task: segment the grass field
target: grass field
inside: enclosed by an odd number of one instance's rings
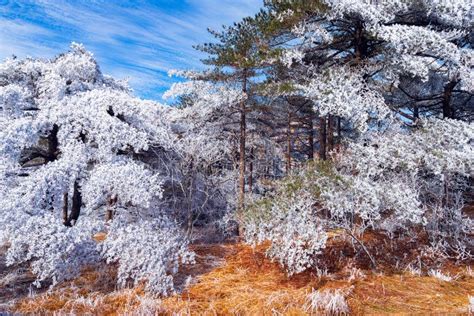
[[[254,248],[240,244],[222,244],[218,245],[197,245],[193,247],[197,255],[197,264],[184,269],[176,281],[182,292],[163,299],[155,298],[145,295],[142,286],[128,289],[115,289],[115,271],[114,267],[86,270],[75,280],[64,283],[50,292],[31,293],[16,301],[11,307],[11,311],[23,314],[68,314],[115,315],[124,314],[147,315],[151,314],[170,315],[296,315],[333,314],[334,310],[322,308],[312,301],[312,293],[339,293],[343,296],[350,315],[377,315],[394,314],[401,315],[426,314],[459,315],[468,314],[469,296],[474,296],[474,275],[470,267],[448,266],[441,276],[451,276],[451,281],[442,281],[439,276],[419,276],[409,272],[394,274],[385,274],[346,268],[334,273],[328,273],[318,276],[313,273],[305,273],[288,278],[278,265],[269,261],[265,256],[265,246]]]

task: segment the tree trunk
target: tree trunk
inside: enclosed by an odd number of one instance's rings
[[[443,110],[443,118],[449,118],[454,119],[454,113],[453,109],[451,105],[452,92],[455,86],[457,85],[458,81],[454,80],[448,83],[444,88],[443,101],[442,100]]]
[[[113,218],[116,204],[118,199],[117,196],[112,196],[107,199],[107,203],[106,218],[105,217],[106,222],[111,221]]]
[[[63,194],[63,201],[62,216],[64,225],[67,225],[68,219],[68,194],[67,192]]]
[[[419,118],[419,109],[417,105],[414,106],[413,115],[414,121],[418,120]]]
[[[57,136],[58,134],[59,128],[55,123],[50,133],[47,138],[47,150],[45,158],[45,162],[51,162],[55,161],[58,157],[58,140]],[[49,190],[48,188],[46,192],[47,198],[47,206],[49,206],[49,211],[54,211],[54,199],[50,194]]]
[[[57,159],[58,153],[58,140],[57,136],[58,134],[59,128],[55,123],[50,133],[47,138],[48,140],[48,151],[47,149],[48,157],[48,162],[51,162]]]
[[[328,119],[327,136],[327,152],[332,151],[334,147],[334,119],[332,115],[328,115]]]
[[[253,146],[250,150],[250,154],[249,169],[249,192],[252,193],[253,191],[253,168],[254,154],[254,150]]]
[[[326,131],[326,118],[324,117],[320,117],[319,135],[320,140],[319,157],[320,159],[325,160],[327,159],[326,152],[326,136],[327,138]]]
[[[309,147],[308,154],[308,160],[310,160],[310,161],[314,159],[314,133],[313,118],[311,115],[310,118],[308,122],[309,123],[308,134],[308,143]]]
[[[239,154],[239,194],[238,205],[239,229],[239,235],[242,236],[243,235],[242,224],[241,226],[242,215],[245,205],[245,178],[246,164],[245,166],[246,156],[245,150],[246,144],[246,103],[244,99],[240,105],[240,135],[239,139],[240,143]],[[246,70],[244,70],[243,77],[242,88],[242,92],[245,93],[247,92],[247,77]]]
[[[66,224],[68,226],[73,226],[77,221],[80,215],[80,211],[82,203],[82,195],[80,191],[80,187],[77,180],[74,183],[73,193],[72,200],[72,205],[70,214]]]
[[[355,52],[355,57],[356,63],[358,63],[367,56],[368,52],[368,49],[367,40],[364,35],[364,27],[362,23],[363,22],[358,22],[356,26],[355,33],[355,37],[353,43],[354,48]]]
[[[288,110],[287,130],[287,144],[286,163],[286,173],[289,174],[291,170],[291,152],[292,150],[291,145],[292,147],[291,140],[291,114]]]

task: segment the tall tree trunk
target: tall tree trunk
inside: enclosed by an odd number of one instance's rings
[[[74,183],[73,193],[72,200],[72,205],[70,214],[66,224],[68,226],[73,226],[78,219],[80,215],[81,205],[82,207],[82,195],[80,191],[80,187],[77,180]]]
[[[58,125],[54,124],[52,129],[47,138],[48,142],[48,147],[47,151],[48,155],[47,161],[51,162],[57,159],[58,153],[58,139],[57,134],[58,136],[59,129]]]
[[[319,141],[320,145],[319,152],[319,158],[323,160],[325,160],[327,159],[326,152],[326,137],[327,139],[326,130],[326,117],[320,117],[319,136]]]
[[[239,194],[238,205],[239,229],[239,235],[242,236],[243,235],[242,222],[242,217],[245,205],[245,187],[246,155],[245,151],[246,143],[246,103],[244,99],[240,105],[240,135],[239,139],[240,143],[239,154]],[[245,94],[247,91],[247,74],[245,69],[243,73],[242,92]]]
[[[444,88],[443,99],[442,103],[443,107],[443,118],[449,118],[453,119],[454,117],[454,113],[453,109],[451,105],[452,92],[453,92],[455,86],[457,85],[458,81],[454,80],[451,80]]]
[[[52,129],[47,137],[47,150],[46,157],[44,157],[46,162],[51,162],[55,161],[58,157],[58,139],[57,137],[59,129],[58,125],[54,124]],[[54,197],[50,195],[49,189],[47,189],[46,193],[47,197],[47,201],[46,205],[49,209],[50,211],[54,211]]]
[[[313,160],[314,158],[314,133],[313,118],[311,114],[309,121],[308,120],[309,125],[308,130],[308,143],[309,147],[308,154],[308,160]]]
[[[327,152],[332,151],[334,147],[334,118],[332,115],[328,115],[328,120],[327,118],[328,123],[327,132]]]
[[[356,63],[358,63],[367,56],[368,49],[367,40],[364,35],[364,27],[362,22],[358,22],[356,23],[355,36],[353,42],[353,44],[355,52],[355,57]]]
[[[288,111],[287,124],[287,144],[286,163],[286,172],[288,175],[291,170],[291,154],[292,150],[291,130],[291,115],[290,111]]]
[[[63,203],[62,214],[63,222],[66,226],[67,225],[68,219],[68,194],[67,192],[63,194]]]
[[[252,193],[253,191],[253,169],[254,153],[254,149],[255,148],[251,147],[250,152],[249,170],[249,192]]]

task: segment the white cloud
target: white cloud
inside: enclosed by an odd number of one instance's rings
[[[197,68],[201,66],[199,59],[205,56],[194,50],[192,46],[210,40],[206,28],[218,29],[224,24],[229,24],[247,15],[251,15],[257,12],[262,4],[262,0],[190,0],[183,2],[165,1],[159,6],[153,2],[137,1],[127,6],[109,1],[79,1],[69,2],[63,1],[43,0],[34,2],[34,6],[11,5],[10,10],[0,7],[0,14],[7,18],[0,20],[0,58],[14,54],[22,57],[28,55],[39,57],[49,57],[66,49],[69,42],[74,41],[83,43],[95,54],[105,73],[120,77],[130,77],[130,83],[141,95],[157,97],[153,92],[154,86],[158,91],[170,83],[166,73],[170,68]]]

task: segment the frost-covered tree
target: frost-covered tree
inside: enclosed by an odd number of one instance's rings
[[[228,26],[224,26],[221,31],[208,30],[215,37],[216,41],[196,46],[197,49],[207,54],[208,58],[204,59],[203,63],[212,67],[211,70],[195,78],[207,80],[213,82],[219,82],[241,91],[242,97],[237,109],[239,113],[239,177],[238,181],[239,185],[238,203],[237,207],[240,214],[245,205],[246,180],[247,170],[247,153],[248,115],[251,110],[249,102],[250,97],[253,93],[252,88],[255,79],[259,74],[259,70],[262,66],[265,53],[260,42],[255,40],[263,35],[258,26],[259,20],[254,18],[246,17],[241,22]]]
[[[171,125],[176,137],[173,147],[174,152],[179,158],[175,160],[178,164],[174,169],[180,180],[179,190],[186,196],[184,203],[188,208],[188,229],[192,229],[191,218],[223,219],[222,224],[239,222],[238,202],[240,182],[236,182],[238,174],[240,178],[240,148],[241,116],[240,108],[243,101],[247,102],[247,108],[254,106],[253,112],[258,113],[258,104],[248,99],[248,95],[242,93],[239,86],[234,86],[225,82],[213,82],[203,79],[202,73],[186,72],[179,71],[177,74],[188,79],[188,81],[174,84],[163,96],[169,99],[180,100],[175,107],[170,108],[166,114],[166,119]],[[258,197],[266,186],[259,180],[273,173],[268,170],[281,154],[280,146],[270,137],[273,125],[266,120],[262,123],[261,116],[246,113],[246,153],[245,162],[248,168],[245,177],[247,197],[250,201]]]
[[[70,51],[51,60],[23,59],[8,59],[0,65],[0,157],[2,164],[0,179],[0,221],[2,240],[10,244],[8,255],[10,264],[26,261],[33,261],[33,270],[41,281],[52,278],[54,282],[79,274],[81,265],[91,263],[103,257],[110,261],[119,261],[119,271],[135,271],[123,278],[143,279],[150,275],[150,269],[157,269],[148,281],[152,284],[159,273],[172,275],[176,269],[169,270],[167,265],[176,263],[179,255],[167,257],[166,253],[185,246],[177,230],[164,232],[167,237],[159,240],[163,251],[154,253],[150,263],[138,265],[118,258],[143,238],[145,248],[149,230],[139,230],[132,235],[126,235],[139,219],[143,226],[159,230],[161,226],[152,224],[158,217],[163,222],[164,211],[156,205],[162,194],[160,175],[143,161],[150,148],[158,145],[169,149],[171,143],[166,126],[159,123],[164,110],[162,105],[133,97],[127,85],[103,75],[91,54],[78,44],[73,44]],[[91,237],[100,230],[105,230],[112,240],[104,242],[106,250],[99,255],[97,243]],[[160,289],[158,283],[150,287],[157,293],[169,291],[170,280]],[[114,251],[108,246],[114,239]],[[111,220],[114,224],[104,226],[105,222]],[[175,239],[170,236],[174,231]]]
[[[467,1],[453,1],[450,5],[429,1],[362,1],[267,1],[267,7],[278,26],[275,35],[284,42],[293,41],[290,47],[283,47],[282,62],[292,68],[291,73],[310,83],[303,90],[308,97],[316,101],[315,106],[325,114],[327,111],[324,100],[326,91],[310,82],[315,81],[320,85],[325,76],[333,80],[335,75],[339,77],[342,71],[346,80],[349,73],[357,73],[361,76],[356,87],[362,84],[367,86],[365,90],[381,94],[400,93],[407,101],[389,105],[405,116],[411,111],[417,118],[422,113],[439,113],[448,118],[465,118],[467,113],[472,112],[472,34],[472,5]],[[432,90],[412,91],[413,81],[422,82],[431,81]],[[340,100],[349,95],[338,93]],[[357,90],[347,87],[340,86],[346,91]],[[333,109],[341,107],[333,100]]]
[[[458,259],[472,258],[472,244],[469,239],[472,223],[462,212],[464,197],[472,180],[473,138],[470,120],[472,63],[472,6],[465,1],[454,1],[453,6],[429,1],[339,1],[266,1],[269,18],[265,27],[273,38],[279,57],[268,60],[278,72],[271,79],[275,94],[309,99],[320,118],[320,158],[326,159],[326,144],[335,137],[334,118],[344,119],[346,129],[344,146],[332,152],[330,165],[318,163],[317,167],[284,181],[269,197],[249,208],[247,215],[247,238],[252,241],[272,240],[269,254],[288,267],[290,274],[317,265],[315,257],[325,245],[326,230],[343,229],[354,239],[368,229],[380,231],[392,237],[421,229],[428,234],[432,246],[441,254]],[[463,119],[469,123],[457,121],[451,118]],[[425,116],[437,116],[427,121]]]
[[[139,199],[146,201],[150,199],[150,195],[142,195],[148,191],[158,192],[155,185],[141,186],[139,180],[135,185],[96,190],[88,189],[89,196],[83,196],[81,187],[88,185],[87,180],[93,178],[96,186],[100,187],[99,179],[107,179],[102,175],[105,167],[111,175],[129,172],[128,179],[145,177],[143,168],[135,167],[132,154],[147,150],[153,137],[147,128],[146,115],[153,113],[154,104],[141,101],[132,97],[126,87],[102,75],[91,55],[78,45],[73,45],[72,51],[53,60],[40,62],[29,60],[22,61],[8,60],[2,67],[2,80],[9,83],[3,86],[1,149],[2,157],[13,167],[2,175],[10,183],[6,193],[9,197],[3,205],[6,210],[22,210],[34,215],[56,210],[67,210],[66,194],[70,196],[72,201],[71,210],[64,224],[73,225],[78,219],[82,206],[82,199],[106,201],[105,195],[116,195],[121,206]],[[24,92],[15,96],[22,102],[14,102],[10,86],[21,86]],[[137,188],[129,193],[130,188]]]
[[[418,128],[410,133],[397,127],[382,133],[373,131],[366,134],[364,138],[349,145],[347,149],[334,157],[332,162],[319,162],[304,169],[286,179],[279,184],[276,191],[249,208],[246,214],[246,236],[249,241],[258,243],[271,240],[269,255],[284,265],[290,274],[318,267],[318,255],[325,247],[328,232],[343,230],[353,239],[368,230],[381,232],[392,238],[415,233],[421,230],[427,233],[431,247],[436,250],[437,256],[465,260],[473,257],[471,235],[473,222],[463,211],[463,195],[469,186],[469,179],[473,177],[474,143],[473,125],[462,121],[433,119],[420,122]]]
[[[304,234],[298,217],[300,207],[309,210],[302,224],[320,221],[313,204],[326,208],[334,221],[354,235],[367,229],[381,229],[389,234],[398,228],[411,229],[418,225],[427,225],[435,207],[427,201],[428,190],[439,190],[443,185],[434,180],[433,170],[421,168],[373,175],[365,174],[348,161],[360,159],[357,155],[379,145],[370,143],[376,139],[395,144],[397,139],[432,147],[431,138],[416,142],[420,130],[447,128],[442,124],[425,123],[423,115],[410,113],[410,105],[398,95],[404,93],[407,80],[412,80],[420,90],[426,89],[419,82],[429,82],[433,86],[449,79],[450,74],[455,74],[458,86],[452,92],[466,96],[462,102],[470,104],[469,79],[472,73],[470,58],[472,51],[467,34],[470,30],[470,8],[463,0],[452,6],[432,5],[424,1],[408,2],[400,1],[378,2],[362,1],[266,1],[264,10],[216,35],[218,43],[202,47],[212,57],[206,62],[217,68],[203,74],[189,74],[191,82],[175,86],[174,91],[186,96],[184,106],[191,117],[204,119],[212,131],[207,138],[217,131],[226,138],[232,124],[245,122],[245,136],[244,161],[238,162],[248,176],[242,179],[242,169],[238,178],[251,186],[254,180],[247,167],[252,168],[247,155],[267,143],[283,149],[272,157],[290,173],[296,160],[302,161],[315,156],[315,139],[319,138],[320,159],[334,158],[334,177],[321,176],[317,181],[322,188],[316,197],[302,194],[315,200],[293,210],[298,197],[293,197],[272,210],[272,215],[265,218],[280,218],[279,211],[288,222],[287,226],[272,221],[265,236],[275,242],[271,249],[280,249],[281,260],[288,262],[309,250],[306,244],[301,243],[301,253],[291,255],[282,249],[293,249],[291,235]],[[241,87],[242,69],[259,69],[259,83],[253,82],[246,99],[229,107],[228,98],[216,92],[230,86],[237,94]],[[445,170],[460,185],[452,188],[458,197],[465,190],[460,183],[470,174]],[[259,122],[257,140],[249,147],[251,121]],[[207,128],[202,124],[197,130],[187,130],[192,138]],[[470,144],[470,140],[462,138],[446,140],[456,144]],[[452,134],[459,135],[465,126],[455,124]],[[361,220],[355,227],[346,219],[351,216]],[[440,207],[448,212],[454,200]],[[443,118],[450,118],[433,110],[430,114]],[[470,151],[464,151],[463,165],[470,155]],[[319,137],[313,137],[314,128],[319,128]],[[449,99],[453,107],[461,99]],[[304,157],[296,150],[303,147]],[[319,239],[323,233],[309,236]],[[272,196],[272,187],[265,191]],[[323,245],[314,239],[313,245]],[[278,170],[271,176],[282,175]],[[232,115],[240,113],[240,120]],[[440,78],[435,85],[433,77]]]
[[[229,214],[235,212],[235,205],[236,185],[235,181],[238,163],[236,155],[238,144],[238,128],[236,123],[238,119],[236,110],[246,97],[241,91],[222,84],[215,84],[200,80],[195,80],[195,74],[179,72],[179,75],[187,77],[189,81],[175,84],[163,96],[168,99],[177,99],[186,97],[186,102],[182,101],[178,106],[169,109],[166,114],[166,118],[176,136],[173,146],[173,153],[176,157],[173,177],[178,181],[177,189],[184,198],[177,201],[175,194],[173,202],[179,205],[180,211],[185,213],[188,233],[192,232],[194,225],[200,218],[211,222],[222,218],[223,214]],[[212,235],[207,237],[212,240]]]

